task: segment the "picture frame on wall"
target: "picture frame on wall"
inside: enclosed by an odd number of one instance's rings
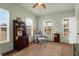
[[[17,33],[18,37],[23,36],[23,35],[22,31],[17,31]]]
[[[59,23],[55,23],[54,25],[55,29],[55,33],[60,33],[60,24]]]
[[[55,27],[57,31],[58,30],[60,29],[60,24],[59,23],[55,23]]]

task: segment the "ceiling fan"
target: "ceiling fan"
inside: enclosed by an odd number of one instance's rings
[[[41,8],[46,9],[46,7],[45,3],[43,3],[39,1],[39,2],[34,4],[32,8],[36,8],[37,7]]]

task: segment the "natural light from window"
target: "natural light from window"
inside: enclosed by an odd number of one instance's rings
[[[43,30],[45,36],[46,36],[50,35],[48,36],[52,35],[52,26],[53,28],[52,24],[53,24],[51,20],[46,20],[44,21]]]
[[[25,22],[26,24],[27,34],[33,36],[33,20],[28,18],[27,17]]]
[[[0,43],[4,43],[9,41],[9,12],[7,10],[3,9],[0,8]]]

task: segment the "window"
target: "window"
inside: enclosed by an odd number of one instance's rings
[[[9,12],[6,10],[0,8],[0,43],[8,42],[9,40]]]
[[[53,26],[52,21],[48,21],[50,20],[44,22],[44,33],[46,36],[51,35],[52,35],[52,24]]]
[[[26,24],[27,34],[33,36],[33,20],[32,20],[28,18],[27,17],[25,22]]]

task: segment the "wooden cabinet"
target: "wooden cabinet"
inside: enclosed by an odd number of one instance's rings
[[[28,46],[29,43],[27,33],[25,23],[21,21],[21,22],[16,21],[18,20],[13,20],[13,32],[14,44],[14,50],[18,50],[18,51]]]
[[[55,35],[54,33],[54,42],[60,42],[60,34],[56,33]]]

